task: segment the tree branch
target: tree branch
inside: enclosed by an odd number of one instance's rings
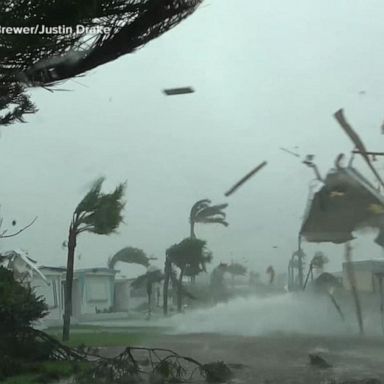
[[[4,232],[0,234],[0,238],[8,238],[16,236],[24,231],[30,227],[34,224],[38,217],[36,216],[29,224],[22,228],[18,231],[12,234],[6,235],[5,236],[5,232]]]

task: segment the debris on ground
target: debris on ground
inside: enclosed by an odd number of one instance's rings
[[[367,378],[363,379],[352,379],[341,382],[340,384],[379,384],[383,383],[378,379],[376,378]]]
[[[315,367],[323,369],[330,368],[333,366],[327,362],[321,355],[313,353],[309,353],[310,364]]]
[[[223,383],[229,380],[233,375],[231,369],[224,362],[220,361],[219,362],[215,362],[206,364],[203,365],[203,369],[206,376],[206,381],[210,383]]]

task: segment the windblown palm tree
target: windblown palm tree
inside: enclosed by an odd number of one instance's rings
[[[66,273],[65,296],[64,321],[63,328],[63,341],[69,340],[70,326],[70,320],[72,305],[72,291],[74,267],[74,259],[77,237],[80,233],[88,232],[100,235],[108,235],[115,232],[123,220],[122,213],[125,204],[122,200],[125,192],[125,184],[119,184],[112,193],[105,194],[100,191],[105,178],[100,178],[94,183],[92,187],[75,209],[69,229],[68,242],[67,269]]]
[[[186,238],[179,243],[174,245],[167,249],[166,254],[166,259],[165,274],[163,294],[164,305],[163,307],[165,315],[166,313],[167,315],[168,291],[169,280],[173,280],[173,285],[176,286],[177,294],[177,308],[180,313],[182,309],[182,300],[183,296],[189,295],[185,290],[182,283],[187,268],[200,271],[198,272],[205,271],[205,265],[212,260],[212,255],[206,248],[206,242],[202,240],[194,238]],[[172,264],[179,268],[180,272],[176,282],[175,276],[172,272]]]
[[[269,277],[269,284],[273,284],[275,277],[275,271],[273,266],[271,265],[267,268],[266,272]]]
[[[205,199],[198,201],[193,205],[191,209],[189,218],[190,226],[190,238],[196,238],[194,228],[196,223],[211,224],[217,223],[226,226],[230,225],[225,221],[226,215],[223,211],[226,207],[227,209],[228,204],[210,205],[211,201],[208,199]]]
[[[315,269],[321,273],[323,270],[325,264],[329,262],[329,259],[322,253],[324,252],[318,251],[320,252],[316,252],[309,265],[308,273],[307,274],[303,288],[305,289],[307,285],[310,275],[312,280],[313,280],[313,270]]]
[[[108,268],[113,269],[118,262],[121,262],[133,264],[137,264],[141,265],[145,267],[149,267],[151,260],[157,259],[153,257],[148,257],[143,250],[137,248],[131,247],[125,247],[116,253],[109,259],[108,264]]]
[[[149,267],[145,274],[139,276],[132,282],[131,287],[135,289],[145,287],[147,295],[148,301],[148,318],[152,317],[151,316],[152,300],[153,288],[154,284],[159,283],[164,279],[164,275],[162,271],[158,269]]]
[[[36,110],[24,93],[24,86],[49,86],[59,81],[75,77],[132,52],[166,32],[194,12],[203,0],[96,0],[85,2],[81,0],[54,0],[50,1],[40,0],[10,0],[0,2],[0,26],[4,28],[9,27],[66,27],[62,33],[28,33],[11,34],[1,33],[0,46],[0,107],[5,113],[0,119],[0,123],[8,124],[21,119],[25,113],[32,113]],[[10,112],[6,109],[13,106],[8,95],[17,87],[18,106]],[[92,27],[94,32],[88,32]]]
[[[234,286],[235,280],[234,282],[235,276],[244,276],[246,273],[247,272],[247,268],[241,264],[239,263],[233,263],[233,262],[226,267],[226,272],[230,274],[232,279],[232,286]]]

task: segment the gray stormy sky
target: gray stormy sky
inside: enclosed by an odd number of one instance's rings
[[[384,81],[383,24],[384,2],[377,0],[324,0],[320,2],[304,0],[209,0],[186,21],[142,49],[59,87],[73,91],[50,93],[41,89],[31,92],[40,111],[26,123],[3,128],[0,140],[1,181],[0,198],[5,225],[15,218],[20,226],[38,214],[39,219],[31,229],[16,238],[2,241],[1,248],[23,247],[42,264],[65,265],[66,255],[60,244],[66,239],[71,213],[93,180],[100,175],[107,176],[106,190],[127,179],[125,222],[117,234],[109,237],[86,234],[79,238],[77,267],[104,266],[108,257],[126,245],[138,247],[160,258],[158,264],[162,265],[165,248],[189,235],[188,215],[191,205],[197,200],[208,197],[216,203],[229,202],[227,216],[230,226],[197,226],[197,235],[207,240],[214,255],[214,262],[247,259],[247,265],[263,273],[270,263],[279,271],[285,271],[288,259],[297,245],[297,235],[313,174],[295,158],[279,150],[281,146],[296,150],[302,155],[314,153],[323,173],[331,167],[337,154],[350,151],[352,146],[331,115],[341,106],[370,149],[381,150],[380,126],[384,117]],[[229,198],[224,198],[224,191],[262,160],[268,160],[268,166]],[[381,257],[381,250],[371,242],[373,236],[361,236],[355,243],[355,258]],[[320,248],[333,258],[329,269],[339,270],[343,252],[342,246],[304,245],[310,255]],[[178,97],[165,97],[161,91],[165,87],[191,85],[197,90],[195,94]],[[120,267],[128,276],[142,271],[141,267]],[[384,160],[375,164],[383,171]],[[362,170],[367,171],[361,161],[357,161]]]

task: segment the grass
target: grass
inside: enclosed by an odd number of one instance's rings
[[[27,384],[48,383],[57,381],[61,379],[67,378],[71,376],[75,373],[85,369],[89,365],[86,363],[81,363],[77,362],[75,363],[68,361],[46,361],[46,362],[31,364],[28,370],[30,373],[27,373],[7,378],[6,380],[1,383],[6,384]]]
[[[153,343],[156,339],[164,330],[164,328],[154,327],[122,327],[118,328],[94,326],[76,325],[71,328],[71,336],[69,341],[64,344],[73,347],[77,347],[81,345],[92,347],[115,347],[138,346],[149,340]],[[54,382],[64,378],[72,376],[79,369],[86,369],[86,363],[80,363],[84,365],[79,367],[79,362],[76,367],[71,361],[48,361],[45,362],[28,365],[28,369],[19,375],[10,377],[1,383],[6,384],[33,384]],[[58,327],[46,329],[45,332],[61,341],[62,329]]]
[[[71,336],[69,341],[64,344],[72,347],[76,347],[80,345],[84,345],[92,347],[115,347],[136,346],[148,340],[154,341],[152,340],[164,330],[156,327],[140,327],[118,328],[113,328],[94,326],[76,326],[71,328]],[[61,328],[50,328],[44,332],[46,332],[61,341]]]

